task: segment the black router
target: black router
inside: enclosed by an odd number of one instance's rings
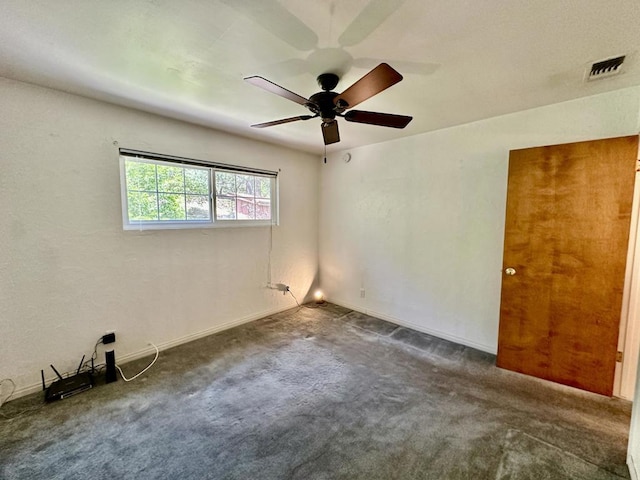
[[[64,399],[87,390],[93,387],[93,378],[90,372],[86,372],[80,373],[85,356],[84,355],[75,374],[64,378],[56,369],[53,365],[50,365],[53,370],[59,379],[55,381],[47,388],[45,387],[44,372],[41,370],[43,389],[45,392],[45,401],[50,402]]]

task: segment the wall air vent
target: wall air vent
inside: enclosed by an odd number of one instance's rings
[[[587,78],[588,81],[611,77],[620,73],[622,69],[622,65],[625,59],[625,55],[613,58],[593,63]]]

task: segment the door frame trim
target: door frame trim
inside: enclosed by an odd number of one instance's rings
[[[623,351],[623,362],[616,364],[613,393],[614,396],[629,400],[633,400],[635,393],[635,387],[638,368],[638,360],[640,352],[640,222],[640,172],[636,169],[631,221],[629,236],[629,245],[623,291],[623,295],[618,346],[618,351]],[[640,145],[637,158],[640,163]]]

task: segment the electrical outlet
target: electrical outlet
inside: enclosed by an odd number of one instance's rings
[[[362,288],[360,290],[360,298],[365,298],[365,290],[366,289]]]
[[[102,343],[105,345],[112,343],[114,343],[116,341],[115,332],[111,331],[113,332],[107,332],[102,338]]]

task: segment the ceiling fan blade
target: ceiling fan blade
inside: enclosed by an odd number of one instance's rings
[[[339,142],[340,140],[339,132],[338,127],[338,122],[334,120],[329,123],[322,122],[322,132],[324,140],[324,144],[327,145]]]
[[[267,122],[256,124],[251,125],[251,127],[258,128],[263,128],[282,124],[287,123],[314,118],[314,116],[310,115],[303,115],[299,116]]]
[[[351,108],[397,83],[403,79],[401,74],[385,63],[382,63],[376,67],[352,85],[334,99],[334,103],[345,108]]]
[[[401,115],[355,110],[351,110],[344,115],[345,121],[368,124],[389,127],[401,129],[407,126],[414,117]]]
[[[252,76],[243,78],[245,81],[253,85],[302,105],[309,103],[309,100],[274,83],[260,76]]]
[[[342,47],[353,46],[360,43],[376,29],[393,13],[402,6],[406,0],[371,0],[340,36],[338,42]]]

